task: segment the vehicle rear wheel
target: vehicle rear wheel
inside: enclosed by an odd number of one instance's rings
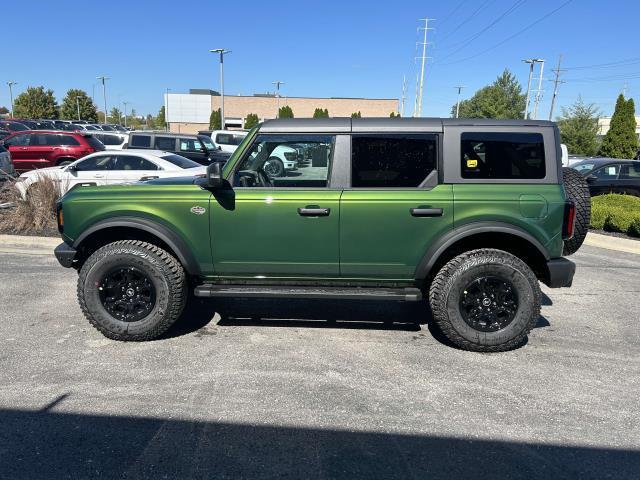
[[[465,350],[484,352],[494,352],[510,350],[523,344],[528,334],[535,325],[540,315],[540,303],[541,293],[538,281],[531,269],[520,259],[504,251],[492,249],[480,249],[467,252],[452,259],[438,272],[431,285],[429,293],[429,299],[434,321],[445,336],[458,347]]]
[[[268,176],[273,178],[285,176],[284,175],[285,170],[283,162],[279,158],[275,157],[271,157],[264,163],[263,169]]]
[[[574,203],[576,208],[575,216],[574,233],[572,238],[564,241],[563,255],[570,255],[574,253],[580,248],[586,237],[590,223],[591,209],[591,198],[588,185],[582,174],[572,168],[563,167],[563,181],[566,194]]]
[[[125,240],[109,244],[97,250],[86,261],[80,271],[77,293],[82,311],[91,324],[108,338],[124,341],[141,341],[154,339],[166,331],[179,317],[186,303],[187,285],[183,268],[174,257],[162,249],[152,244],[136,240]]]

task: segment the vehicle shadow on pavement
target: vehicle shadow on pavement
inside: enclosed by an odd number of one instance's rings
[[[14,480],[41,478],[102,478],[106,479],[147,478],[225,478],[358,479],[483,479],[487,478],[532,479],[597,479],[614,477],[621,480],[636,478],[640,467],[640,451],[608,448],[557,445],[422,434],[405,434],[348,430],[231,423],[226,421],[199,421],[159,418],[60,413],[47,410],[37,411],[0,409],[0,476]]]
[[[173,338],[192,333],[204,328],[212,321],[217,312],[220,317],[216,324],[221,327],[278,327],[383,330],[391,330],[417,332],[426,325],[432,336],[439,342],[452,347],[456,348],[439,330],[434,324],[429,306],[426,301],[416,302],[380,302],[374,301],[294,299],[280,300],[254,299],[208,299],[192,298],[180,319],[162,338]],[[551,326],[547,319],[541,315],[534,329]]]

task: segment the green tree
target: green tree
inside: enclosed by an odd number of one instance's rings
[[[209,129],[212,130],[219,130],[222,128],[221,115],[221,109],[217,109],[212,111],[210,116],[209,125]]]
[[[57,103],[51,89],[44,91],[44,87],[41,86],[37,87],[28,87],[26,91],[17,96],[14,102],[14,116],[20,118],[38,118],[57,119],[59,114]]]
[[[145,123],[147,128],[152,129],[154,129],[156,126],[154,117],[150,114],[149,113],[146,117],[146,121]]]
[[[356,112],[354,112],[351,114],[351,118],[361,118],[362,116],[360,111]]]
[[[513,74],[507,69],[495,80],[493,84],[484,87],[479,90],[469,99],[460,102],[460,118],[485,118],[508,119],[516,119],[523,118],[526,100],[525,99],[526,95],[522,93],[522,87]],[[454,103],[451,110],[451,117],[455,116],[456,106]]]
[[[113,107],[110,112],[109,115],[108,119],[108,123],[119,124],[122,120],[122,113],[117,107]]]
[[[329,116],[328,109],[316,108],[313,115],[313,118],[328,118]]]
[[[282,107],[280,107],[278,114],[278,118],[294,118],[294,114],[290,106],[286,105]]]
[[[603,139],[599,154],[607,157],[629,159],[636,157],[638,147],[638,142],[636,132],[635,108],[633,99],[625,100],[624,96],[620,94],[617,99],[614,113],[610,122],[610,128]]]
[[[598,141],[597,137],[598,129],[598,119],[600,113],[594,104],[585,104],[581,96],[579,96],[575,103],[569,107],[562,109],[562,115],[557,121],[559,127],[562,143],[566,144],[570,154],[588,156],[596,156],[598,149]]]
[[[166,128],[165,115],[165,106],[163,105],[160,109],[157,115],[154,123],[156,128]]]
[[[3,106],[1,107],[0,108],[0,115],[5,115],[9,113],[10,112],[9,109]]]
[[[83,90],[77,89],[70,89],[64,98],[60,110],[60,115],[62,119],[73,120],[78,120],[78,104],[80,111],[80,120],[83,120],[91,122],[97,122],[97,110],[90,97]]]
[[[244,128],[246,129],[250,129],[257,125],[259,123],[259,119],[258,115],[253,113],[249,113],[246,117],[244,123]]]
[[[391,118],[400,118],[401,116],[400,114],[395,112],[391,112],[389,116]]]

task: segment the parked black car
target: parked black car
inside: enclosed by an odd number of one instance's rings
[[[29,127],[19,122],[11,120],[1,120],[0,123],[0,129],[5,130],[12,132],[29,130]]]
[[[574,164],[570,166],[578,171],[585,176],[589,186],[591,196],[613,193],[625,194],[637,196],[640,196],[640,161],[636,160],[628,160],[609,158],[592,158]]]
[[[204,135],[179,134],[162,132],[131,132],[127,148],[136,149],[146,149],[159,150],[176,153],[195,161],[202,165],[208,165],[213,162],[225,163],[230,156],[229,153],[222,152],[213,145],[211,138]]]

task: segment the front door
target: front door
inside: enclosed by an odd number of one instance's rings
[[[261,134],[255,138],[229,179],[232,187],[215,192],[211,200],[211,247],[215,272],[218,276],[266,279],[271,277],[308,278],[337,277],[339,273],[339,208],[341,189],[331,189],[329,180],[336,136],[330,135],[277,135]],[[301,150],[322,152],[330,161],[324,166],[307,166],[294,172],[283,172],[281,177],[269,177],[263,167],[277,147],[294,145]]]
[[[19,172],[31,170],[32,158],[29,146],[31,134],[26,133],[21,133],[5,140],[4,145],[9,150],[15,169]]]
[[[113,167],[115,160],[115,155],[108,153],[101,153],[92,155],[84,159],[75,162],[71,165],[64,168],[65,174],[62,178],[61,190],[64,191],[70,190],[81,185],[88,186],[98,186],[107,184],[108,176],[110,171]]]
[[[434,240],[453,228],[453,194],[451,185],[438,184],[437,165],[437,136],[432,134],[376,134],[366,135],[352,135],[351,188],[343,193],[341,201],[340,230],[340,269],[342,278],[362,278],[388,280],[412,280],[420,260]]]

